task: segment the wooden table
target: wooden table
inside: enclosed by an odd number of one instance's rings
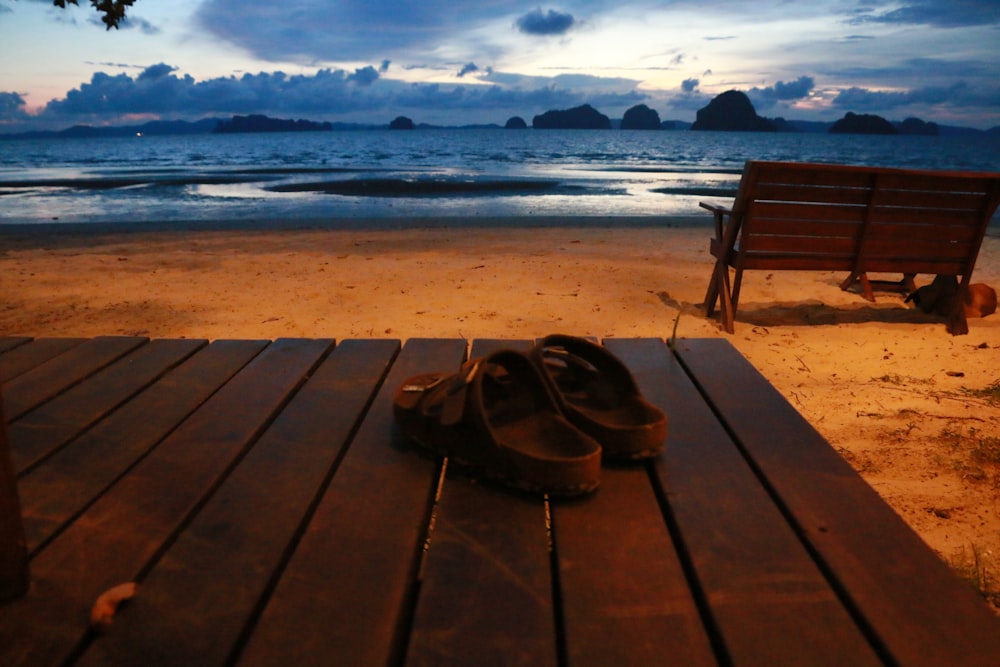
[[[549,502],[480,483],[414,450],[392,424],[391,394],[407,376],[447,368],[499,346],[526,347],[526,341],[408,340],[203,341],[105,337],[89,339],[0,339],[0,366],[10,442],[30,556],[31,588],[26,596],[0,606],[0,665],[212,665],[767,665],[1000,665],[1000,623],[970,586],[953,573],[726,340],[683,340],[673,352],[662,340],[608,340],[604,343],[633,369],[646,397],[664,408],[670,419],[665,454],[648,464],[605,466],[601,489],[590,498]],[[139,582],[138,595],[121,607],[107,635],[88,631],[88,611],[101,592],[129,580]]]

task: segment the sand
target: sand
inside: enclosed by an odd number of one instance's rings
[[[721,332],[716,321],[705,318],[701,304],[712,267],[706,226],[605,228],[566,222],[566,226],[536,228],[517,226],[373,230],[355,229],[98,233],[0,232],[0,335],[57,336],[132,335],[205,338],[354,337],[535,337],[557,332],[600,337],[669,337],[678,316],[678,337],[726,337],[751,361],[938,553],[1000,606],[1000,406],[995,387],[1000,378],[1000,315],[970,321],[970,335],[951,337],[940,320],[915,311],[897,294],[878,294],[875,305],[839,288],[843,275],[825,272],[747,272],[734,336]],[[974,279],[1000,287],[1000,238],[986,238]]]

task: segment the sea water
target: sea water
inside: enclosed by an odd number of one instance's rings
[[[697,202],[731,203],[745,160],[775,160],[951,170],[1000,172],[1000,137],[990,135],[929,137],[836,135],[805,133],[727,133],[680,131],[561,131],[478,129],[422,129],[413,131],[370,130],[305,133],[232,134],[0,140],[0,223],[127,223],[167,225],[201,221],[218,222],[261,221],[296,225],[335,220],[447,220],[449,225],[475,224],[478,219],[505,217],[624,217],[649,220],[652,225],[665,218],[706,216]]]

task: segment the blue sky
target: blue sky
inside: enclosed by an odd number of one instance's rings
[[[48,0],[0,0],[0,132],[61,128],[76,124],[114,124],[252,113],[330,121],[386,123],[398,115],[433,124],[503,123],[513,115],[530,118],[547,110],[589,103],[613,118],[639,102],[656,109],[663,119],[694,120],[695,112],[716,95],[732,88],[748,93],[762,116],[834,121],[848,112],[878,114],[895,121],[911,116],[944,124],[987,128],[1000,125],[1000,0],[780,0],[565,0],[553,3],[468,0],[137,0],[123,29],[106,31],[87,0],[61,11]]]

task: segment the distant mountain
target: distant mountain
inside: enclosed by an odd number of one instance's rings
[[[585,105],[565,110],[550,110],[533,118],[532,127],[536,129],[611,129],[610,119],[586,103]]]
[[[697,119],[690,129],[698,131],[734,131],[773,132],[776,128],[770,121],[757,115],[755,108],[747,95],[741,91],[731,90],[723,93],[712,99],[708,105],[698,110],[696,115]]]
[[[207,118],[195,122],[181,121],[152,121],[141,125],[131,126],[94,126],[80,125],[57,131],[37,131],[14,134],[0,134],[0,138],[92,138],[130,136],[185,135],[210,133],[222,121],[217,118]]]
[[[830,127],[829,132],[833,134],[856,134],[879,135],[898,134],[899,130],[891,123],[881,116],[870,114],[856,114],[852,112],[847,112],[844,117],[837,121]]]
[[[19,133],[0,133],[0,139],[41,138],[94,138],[109,137],[206,134],[214,132],[221,125],[231,127],[234,121],[211,117],[195,121],[152,121],[139,125],[117,126],[99,126],[79,125],[57,131],[34,131]],[[547,112],[535,118],[534,126],[539,127],[536,122],[566,122],[560,127],[590,127],[587,122],[602,129],[629,129],[636,120],[632,117],[646,105],[631,107],[624,118],[610,120],[588,104],[574,109]],[[1000,136],[1000,126],[985,130],[967,127],[943,125],[912,118],[901,121],[885,121],[900,134],[931,135],[936,127],[938,136]],[[239,131],[296,131],[296,124],[334,131],[364,131],[385,129],[387,125],[346,122],[285,121],[280,119],[269,119],[265,116],[232,117],[234,118],[261,118],[264,129],[248,129]],[[747,97],[747,102],[754,116],[779,132],[826,133],[834,126],[833,122],[758,117]],[[519,127],[524,118],[515,115],[508,120],[508,125],[486,124],[448,125],[415,124],[415,129],[445,129],[468,130],[500,129],[504,127]],[[672,119],[660,122],[659,127],[664,130],[704,129],[686,121]],[[742,123],[754,122],[745,109],[736,113],[743,118]],[[655,111],[649,108],[651,118]],[[286,124],[292,125],[280,130]]]
[[[628,109],[625,113],[620,124],[620,128],[624,130],[661,130],[661,122],[658,113],[644,104],[639,104]]]
[[[233,116],[231,120],[219,122],[212,132],[221,134],[236,133],[291,132],[331,131],[333,126],[328,122],[315,122],[301,119],[297,120],[272,118],[262,115],[255,114],[246,116]]]

